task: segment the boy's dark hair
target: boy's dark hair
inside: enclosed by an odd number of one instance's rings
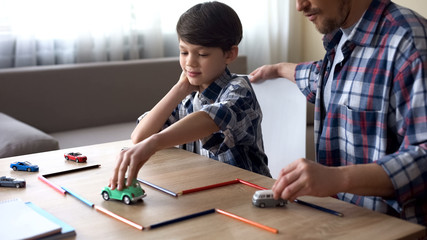
[[[242,38],[242,26],[239,18],[236,12],[232,8],[225,4],[215,1],[213,2],[205,2],[194,6],[181,15],[176,27],[178,38],[188,43],[208,47],[220,47],[224,52],[230,50],[233,45],[238,45]]]

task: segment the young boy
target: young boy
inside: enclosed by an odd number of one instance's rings
[[[182,148],[223,162],[267,176],[271,176],[267,164],[267,158],[264,152],[261,129],[262,114],[254,92],[247,78],[230,74],[227,65],[234,61],[238,54],[238,46],[242,37],[242,25],[235,11],[225,4],[217,2],[209,2],[195,5],[182,15],[177,24],[180,54],[180,64],[183,71],[178,81],[157,105],[149,112],[140,117],[139,122],[131,136],[134,146],[120,153],[113,177],[110,181],[110,188],[122,190],[124,184],[129,185],[137,176],[139,170],[149,158],[158,150],[178,145]],[[127,183],[123,182],[128,170]]]

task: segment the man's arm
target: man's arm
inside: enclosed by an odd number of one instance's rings
[[[344,192],[353,193],[358,195],[371,196],[392,197],[394,193],[394,189],[390,179],[382,167],[375,163],[337,167],[330,167],[322,165],[306,159],[299,159],[282,169],[273,187],[275,198],[282,198],[292,201],[300,196],[309,195],[323,197],[335,195],[340,192]]]
[[[253,77],[250,78],[251,82],[257,82],[261,80],[264,80],[274,78],[282,77],[287,79],[295,83],[295,71],[297,64],[292,63],[282,62],[283,63],[279,63],[271,65],[265,65],[258,68],[249,74]]]

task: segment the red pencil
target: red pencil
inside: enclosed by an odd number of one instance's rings
[[[38,178],[40,180],[58,192],[63,195],[65,195],[65,193],[66,193],[64,189],[63,189],[57,185],[51,182],[41,175],[39,175]]]
[[[216,184],[206,186],[202,187],[196,188],[185,190],[182,191],[177,194],[181,195],[201,191],[210,189],[220,187],[229,185],[239,183],[239,181],[237,178],[236,180],[228,181],[229,182],[224,182]]]
[[[247,219],[236,215],[225,211],[220,209],[216,209],[217,212],[230,217],[241,221],[249,224],[260,228],[273,233],[277,234],[278,232],[278,230],[274,228],[269,227],[253,221]]]

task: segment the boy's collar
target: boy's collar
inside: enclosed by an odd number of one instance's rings
[[[203,97],[207,98],[211,100],[215,100],[218,96],[224,87],[229,84],[229,83],[232,78],[232,76],[228,68],[226,68],[222,74],[213,82],[201,93],[201,97]]]

